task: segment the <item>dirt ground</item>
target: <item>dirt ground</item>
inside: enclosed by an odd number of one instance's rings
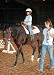
[[[15,61],[15,57],[16,53],[12,54],[5,53],[1,52],[5,49],[6,49],[6,45],[3,49],[0,49],[0,75],[54,75],[54,69],[52,70],[50,70],[50,63],[48,53],[46,53],[45,61],[44,66],[44,72],[42,73],[43,72],[38,72],[39,63],[41,62],[37,62],[38,51],[38,47],[36,51],[36,52],[34,56],[35,56],[34,59],[33,63],[31,60],[32,50],[32,49],[30,45],[24,45],[23,48],[23,50],[25,58],[26,63],[24,64],[22,64],[22,59],[21,54],[18,59],[18,63],[16,67],[14,67],[16,68],[12,67]],[[13,43],[13,39],[11,39],[11,42],[16,50],[17,52],[17,48],[14,42]],[[2,34],[0,34],[0,39],[2,39]],[[37,47],[37,42],[35,43],[36,45]]]

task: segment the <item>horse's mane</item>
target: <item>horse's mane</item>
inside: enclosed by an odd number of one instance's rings
[[[4,28],[4,30],[8,29],[10,27],[15,28],[22,27],[22,25],[6,25]]]

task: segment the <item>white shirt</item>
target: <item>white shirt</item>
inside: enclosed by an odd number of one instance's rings
[[[32,17],[33,16],[29,15],[25,17],[24,23],[27,25],[32,25]]]
[[[49,34],[48,37],[49,35],[48,43],[47,40],[47,35],[46,37],[47,33],[47,30],[49,29],[45,28],[43,31],[44,37],[43,44],[46,45],[53,45],[53,36],[52,38]],[[48,31],[52,34],[54,34],[54,28],[52,28]]]

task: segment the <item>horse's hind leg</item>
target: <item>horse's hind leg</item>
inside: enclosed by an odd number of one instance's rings
[[[41,57],[41,52],[42,48],[41,46],[38,50],[38,56],[37,61],[39,61]]]
[[[32,46],[33,52],[31,58],[32,62],[34,59],[34,55],[36,50],[36,46]]]
[[[38,58],[41,58],[41,49],[42,49],[41,47],[38,51]]]
[[[33,51],[32,55],[34,55],[36,50],[36,47],[33,47]]]

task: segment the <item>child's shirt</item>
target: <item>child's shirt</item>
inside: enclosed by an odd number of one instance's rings
[[[25,17],[24,22],[26,25],[32,25],[32,17],[33,16],[29,15]]]

